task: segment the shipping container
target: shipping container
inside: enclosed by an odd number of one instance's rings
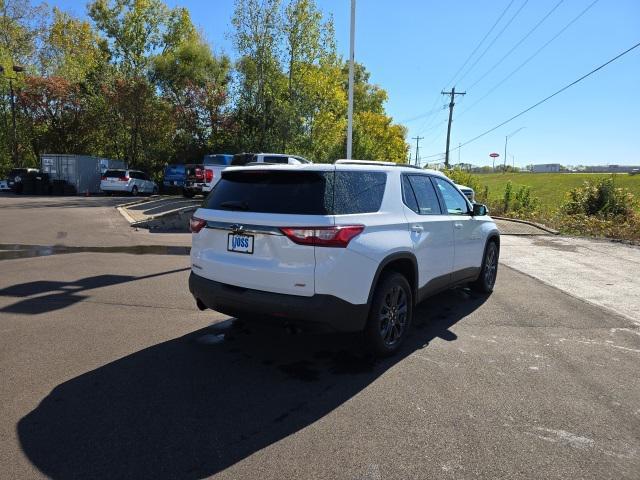
[[[108,169],[123,169],[127,167],[124,161],[83,155],[60,154],[43,154],[40,156],[41,164],[41,171],[48,174],[51,181],[64,181],[75,189],[76,193],[80,194],[100,192],[100,182],[102,174]]]

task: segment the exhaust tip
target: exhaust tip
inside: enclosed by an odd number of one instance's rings
[[[198,297],[196,300],[196,304],[199,310],[202,311],[206,310],[208,308]]]

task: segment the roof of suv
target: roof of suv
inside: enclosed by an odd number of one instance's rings
[[[358,170],[376,171],[397,172],[411,173],[415,174],[419,172],[445,177],[444,173],[434,170],[421,168],[406,164],[399,164],[391,162],[363,161],[349,160],[339,160],[332,164],[321,163],[296,165],[290,164],[277,164],[253,163],[242,166],[231,166],[224,170],[224,172],[235,171],[245,171],[249,169],[261,170],[262,171],[266,169],[273,170],[301,170],[305,171]]]

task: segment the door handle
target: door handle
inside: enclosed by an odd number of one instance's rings
[[[424,229],[424,227],[420,225],[412,225],[411,227],[411,231],[416,232],[422,232]]]
[[[454,228],[458,229],[462,229],[463,228],[463,224],[461,223],[454,223]]]

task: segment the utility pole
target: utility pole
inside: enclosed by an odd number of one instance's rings
[[[459,143],[458,150],[458,164],[460,164],[460,158],[461,152],[460,154],[461,148],[461,143]]]
[[[455,101],[455,95],[465,95],[467,92],[455,92],[455,88],[454,86],[450,92],[446,92],[442,91],[441,94],[444,95],[450,95],[449,112],[448,126],[447,133],[446,147],[445,162],[445,168],[449,169],[449,152],[450,138],[452,118],[453,108],[455,104],[454,99]]]
[[[507,160],[507,149],[508,139],[510,138],[522,130],[526,128],[527,127],[521,127],[505,137],[504,157],[503,162],[504,162],[503,169],[503,174],[507,173],[506,172]]]
[[[348,121],[347,144],[347,159],[352,159],[352,145],[353,123],[353,111],[354,83],[354,47],[355,25],[355,16],[356,0],[351,0],[350,34],[350,45],[349,68],[348,100]]]
[[[420,158],[419,155],[419,141],[422,139],[424,139],[424,137],[416,136],[418,137],[413,137],[412,139],[416,140],[416,151],[414,164],[417,166]]]
[[[0,73],[6,77],[9,81],[10,95],[10,101],[12,121],[12,152],[13,166],[16,167],[22,166],[19,163],[19,158],[17,144],[16,112],[15,98],[15,94],[12,81],[18,78],[4,75],[4,69],[1,65],[0,68]],[[24,71],[24,67],[17,65],[13,65],[12,69],[16,74]]]

